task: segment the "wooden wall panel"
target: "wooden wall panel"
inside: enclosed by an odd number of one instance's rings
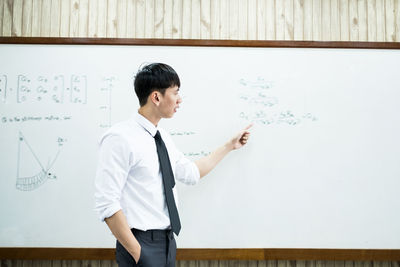
[[[182,39],[229,39],[252,40],[304,40],[327,41],[377,41],[400,42],[400,0],[111,0],[0,0],[0,36],[69,37],[168,38]]]

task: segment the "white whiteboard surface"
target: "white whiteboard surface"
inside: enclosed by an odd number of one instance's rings
[[[214,171],[193,188],[178,184],[180,213],[183,227],[177,242],[180,248],[362,248],[400,249],[400,115],[400,50],[378,50],[178,47],[106,46],[0,45],[0,86],[0,171],[0,247],[114,247],[114,239],[104,223],[99,222],[93,208],[93,187],[97,158],[97,142],[100,135],[112,124],[130,117],[139,108],[132,84],[133,75],[143,62],[166,62],[180,74],[183,103],[173,119],[163,121],[162,125],[172,134],[177,145],[188,157],[195,159],[213,150],[250,122],[254,123],[251,139],[246,147],[228,155]]]

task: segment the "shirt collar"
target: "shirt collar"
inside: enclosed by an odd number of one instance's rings
[[[157,131],[158,131],[158,128],[146,118],[142,115],[138,113],[136,113],[133,119],[140,125],[153,137],[155,136]]]

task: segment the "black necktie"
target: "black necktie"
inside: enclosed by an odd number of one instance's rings
[[[174,175],[172,171],[167,149],[162,139],[159,131],[158,130],[155,136],[155,140],[160,166],[163,182],[166,199],[171,225],[172,231],[177,235],[179,234],[181,227],[179,216],[175,201],[174,199],[173,190],[172,190],[175,185]]]

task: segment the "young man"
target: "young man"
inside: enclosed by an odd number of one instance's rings
[[[116,260],[120,266],[175,266],[176,245],[173,233],[178,234],[181,227],[175,201],[176,196],[175,179],[187,184],[195,184],[215,167],[221,159],[231,151],[240,148],[247,143],[250,134],[248,130],[251,125],[239,133],[225,144],[207,156],[194,162],[187,159],[175,146],[168,133],[157,125],[162,118],[172,118],[182,101],[179,95],[180,80],[176,72],[167,64],[155,63],[143,67],[136,75],[134,85],[140,104],[138,112],[130,120],[116,124],[107,131],[101,139],[100,144],[99,160],[95,183],[96,189],[95,195],[96,207],[101,219],[105,221],[117,240],[116,251]]]

